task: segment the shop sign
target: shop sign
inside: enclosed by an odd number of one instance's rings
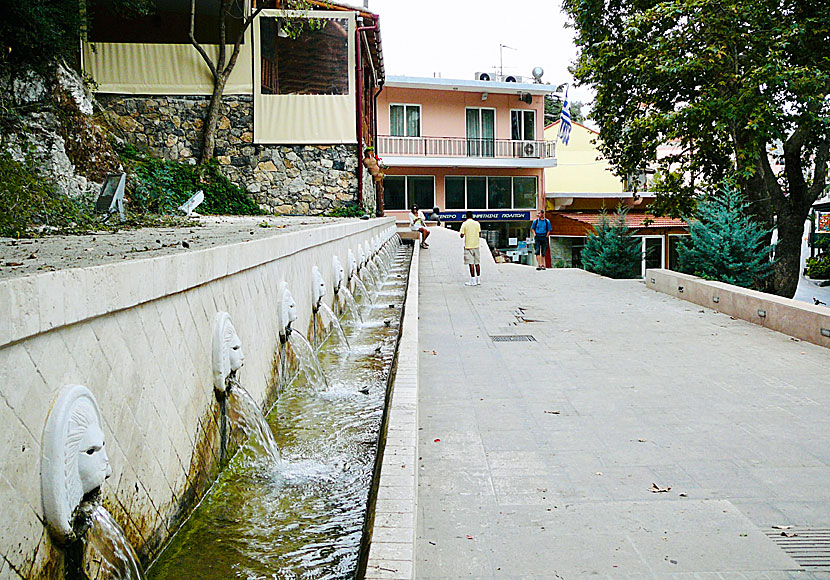
[[[830,213],[817,212],[818,214],[817,225],[816,232],[823,233],[830,233]]]
[[[531,211],[500,210],[498,211],[472,211],[473,219],[480,221],[529,221],[531,218]],[[466,211],[457,211],[455,212],[440,212],[440,220],[448,222],[462,222],[466,220]]]

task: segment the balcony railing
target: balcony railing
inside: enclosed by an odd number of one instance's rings
[[[433,157],[455,157],[507,159],[555,159],[555,149],[556,141],[532,140],[506,140],[477,138],[473,139],[450,137],[411,137],[377,136],[377,151],[380,156]]]

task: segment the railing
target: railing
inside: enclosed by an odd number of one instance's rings
[[[475,138],[471,139],[452,137],[411,137],[377,136],[377,152],[381,156],[462,157],[509,159],[555,159],[555,151],[556,141],[524,140],[507,140]]]

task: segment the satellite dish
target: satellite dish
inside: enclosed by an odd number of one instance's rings
[[[532,71],[532,75],[534,79],[537,83],[541,83],[541,79],[544,73],[544,71],[542,67],[534,67]]]
[[[529,93],[522,93],[520,97],[521,101],[527,104],[532,104],[532,95]]]

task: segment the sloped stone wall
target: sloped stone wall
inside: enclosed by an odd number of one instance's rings
[[[357,200],[357,173],[359,160],[355,145],[259,145],[253,143],[253,99],[245,95],[225,98],[216,136],[216,157],[227,177],[237,185],[247,190],[263,210],[281,214],[314,215],[325,214]],[[199,141],[208,100],[204,97],[97,95],[97,99],[105,108],[110,123],[120,129],[125,139],[135,145],[148,148],[154,155],[166,159],[195,164],[200,154]],[[364,181],[364,197],[369,211],[374,209],[375,197],[373,183]]]

